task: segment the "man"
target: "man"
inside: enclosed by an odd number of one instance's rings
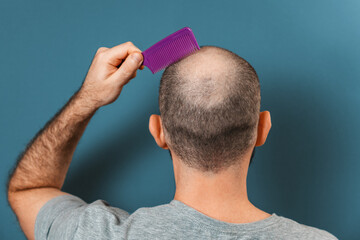
[[[69,165],[78,142],[92,116],[99,108],[116,100],[127,82],[136,76],[137,69],[143,69],[141,51],[129,42],[110,48],[101,48],[97,51],[83,85],[56,116],[38,133],[21,156],[8,184],[8,199],[26,236],[30,239],[167,239],[173,238],[182,239],[337,239],[325,231],[302,225],[292,220],[262,211],[250,203],[247,196],[246,183],[247,171],[254,148],[263,144],[271,127],[270,114],[266,111],[260,113],[260,88],[258,79],[254,70],[246,61],[230,51],[215,47],[204,47],[195,53],[168,67],[163,74],[160,85],[159,102],[161,115],[151,115],[149,125],[149,129],[157,144],[171,153],[176,184],[176,192],[173,200],[168,204],[150,208],[141,208],[130,215],[123,210],[109,206],[105,201],[99,200],[89,204],[76,197],[61,191]]]

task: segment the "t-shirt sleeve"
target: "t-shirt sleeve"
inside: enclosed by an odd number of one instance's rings
[[[49,200],[40,210],[37,216],[35,224],[35,239],[71,239],[76,238],[95,239],[98,237],[102,238],[111,235],[117,227],[128,218],[129,213],[123,210],[110,206],[105,200],[98,200],[90,204],[75,196],[71,195],[62,195]]]

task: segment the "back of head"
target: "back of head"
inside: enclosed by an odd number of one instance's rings
[[[160,85],[159,100],[160,112],[164,130],[165,138],[170,149],[187,165],[202,171],[217,173],[239,162],[246,151],[255,144],[257,126],[260,108],[260,87],[258,78],[255,71],[249,63],[234,53],[222,48],[211,46],[205,46],[193,54],[167,67],[162,76]]]

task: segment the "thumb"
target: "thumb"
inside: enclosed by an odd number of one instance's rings
[[[134,52],[127,57],[116,72],[114,74],[115,81],[117,81],[121,84],[126,84],[134,75],[136,71],[141,65],[143,61],[143,55],[139,52]]]

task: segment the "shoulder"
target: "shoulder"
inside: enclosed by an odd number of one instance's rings
[[[285,217],[279,216],[278,216],[280,220],[279,222],[281,226],[281,229],[291,236],[296,236],[300,239],[308,239],[327,240],[338,240],[335,236],[328,232],[324,230],[299,223],[291,219]]]
[[[83,210],[83,213],[82,213],[84,217],[88,215],[95,217],[98,216],[104,216],[102,215],[109,216],[113,216],[122,220],[124,220],[129,216],[128,212],[119,208],[113,207],[106,201],[104,200],[98,200],[86,205]]]
[[[132,228],[128,233],[135,235],[142,233],[145,229],[148,234],[160,233],[167,229],[167,230],[176,228],[176,224],[179,220],[178,214],[173,207],[169,204],[163,204],[158,206],[150,207],[143,207],[139,208],[128,217],[123,226],[125,229]]]
[[[76,196],[70,195],[64,195],[55,198],[47,202],[41,209],[37,217],[35,227],[35,237],[41,239],[49,238],[58,239],[70,239],[75,238],[84,239],[80,236],[93,236],[98,237],[111,235],[114,231],[109,231],[109,229],[113,230],[118,228],[129,216],[128,212],[118,208],[112,207],[104,200],[98,200],[88,204]]]
[[[168,204],[163,204],[161,205],[160,205],[152,207],[142,207],[138,209],[130,215],[130,218],[136,219],[140,219],[144,220],[148,219],[153,221],[154,219],[158,220],[159,219],[166,219],[174,215],[174,209]]]

